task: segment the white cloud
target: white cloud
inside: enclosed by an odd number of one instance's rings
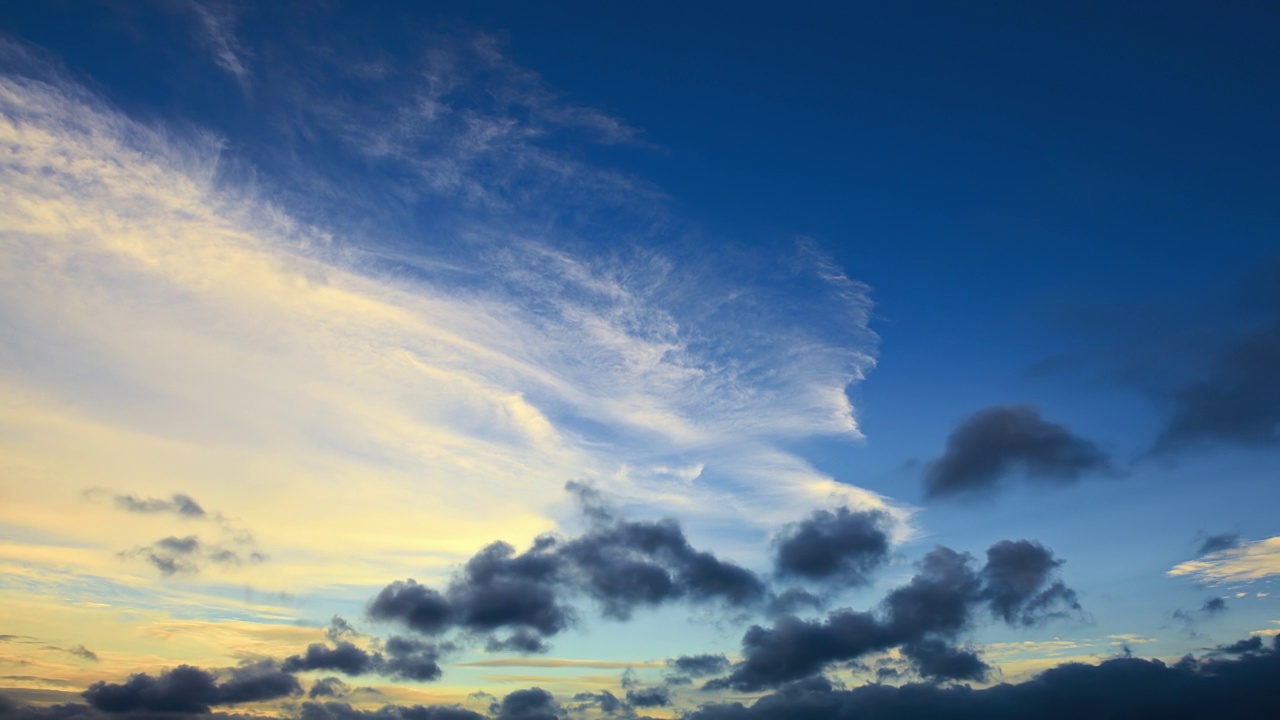
[[[1280,536],[1244,543],[1236,547],[1209,554],[1201,558],[1181,563],[1167,572],[1168,576],[1187,577],[1200,582],[1211,584],[1254,581],[1280,574]]]

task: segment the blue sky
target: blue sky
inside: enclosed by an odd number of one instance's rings
[[[273,5],[181,1],[26,4],[0,9],[0,183],[10,201],[1,213],[0,432],[1,694],[28,711],[71,701],[89,714],[156,711],[189,664],[206,690],[185,712],[290,715],[415,704],[496,717],[764,717],[825,678],[824,701],[857,703],[866,682],[951,688],[1037,688],[1082,663],[1104,678],[1122,662],[1156,662],[1169,673],[1188,652],[1207,663],[1273,663],[1275,651],[1227,652],[1233,641],[1277,636],[1280,545],[1274,515],[1280,422],[1280,168],[1277,12],[1267,5],[948,4],[482,3]],[[768,664],[792,632],[838,633],[844,622],[862,634],[843,650]],[[905,610],[911,592],[947,578],[961,619],[947,626],[941,605]],[[779,609],[788,588],[815,601]],[[309,695],[333,675],[347,690]]]

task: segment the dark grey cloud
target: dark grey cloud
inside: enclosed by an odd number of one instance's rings
[[[1170,666],[1158,660],[1114,658],[1097,665],[1065,664],[1049,670],[1022,684],[1001,684],[977,691],[966,686],[941,687],[930,684],[912,684],[896,687],[873,683],[850,690],[837,690],[822,679],[785,687],[747,707],[740,703],[708,704],[685,716],[687,720],[905,720],[924,717],[945,720],[1020,720],[1027,717],[1043,720],[1076,720],[1080,718],[1131,718],[1135,720],[1162,720],[1176,718],[1267,717],[1276,715],[1275,678],[1280,676],[1280,647],[1273,643],[1270,647],[1249,651],[1233,659],[1195,659],[1189,656]]]
[[[153,498],[142,498],[129,494],[117,494],[113,499],[118,508],[131,512],[149,514],[167,513],[189,518],[204,518],[208,513],[193,499],[186,494],[173,494],[169,499]]]
[[[1187,447],[1221,443],[1260,447],[1280,447],[1280,319],[1233,339],[1193,378],[1173,390],[1164,398],[1173,408],[1153,447],[1156,453],[1166,453]]]
[[[1018,472],[1032,480],[1059,483],[1072,482],[1088,472],[1107,470],[1111,464],[1107,455],[1095,444],[1070,432],[1066,427],[1043,419],[1038,409],[1030,405],[1011,405],[985,408],[965,419],[948,437],[944,454],[928,466],[925,473],[925,495],[931,498],[984,494],[993,491],[1003,479]]]
[[[308,697],[312,699],[323,697],[331,697],[338,698],[343,697],[350,693],[351,687],[338,678],[333,676],[320,679],[313,684],[308,692]]]
[[[691,677],[702,677],[721,673],[728,669],[730,661],[722,654],[702,654],[690,656],[680,656],[666,661],[667,666],[679,674]]]
[[[490,711],[497,720],[559,720],[562,716],[560,705],[550,693],[537,687],[514,691],[503,698],[501,702],[491,705]]]
[[[1259,652],[1264,650],[1263,642],[1261,636],[1252,636],[1227,645],[1218,647],[1217,650],[1222,653],[1236,655]],[[1280,643],[1280,639],[1275,642]]]
[[[1239,533],[1229,532],[1207,536],[1201,543],[1198,550],[1198,555],[1202,556],[1208,554],[1238,547],[1241,543],[1241,539]]]
[[[766,609],[770,616],[798,614],[801,610],[821,610],[825,608],[826,604],[822,597],[805,589],[792,587],[787,589],[771,598]]]
[[[304,654],[291,656],[284,660],[281,665],[282,670],[293,673],[319,670],[340,672],[349,676],[356,676],[374,672],[380,669],[382,664],[381,656],[375,655],[347,641],[339,641],[333,648],[320,643],[310,644]]]
[[[891,523],[887,514],[876,510],[854,511],[841,507],[834,510],[819,510],[803,520],[785,527],[777,539],[775,547],[775,564],[779,575],[822,581],[836,581],[846,585],[863,585],[869,582],[870,574],[888,561],[890,546],[889,530]]]
[[[913,668],[921,677],[939,681],[985,681],[990,673],[990,667],[972,650],[958,648],[944,641],[935,638],[916,641],[902,645],[902,653],[911,663]]]
[[[1212,615],[1220,613],[1226,610],[1226,604],[1222,597],[1209,597],[1204,603],[1201,608],[1201,612],[1208,615]]]
[[[99,662],[99,658],[96,653],[88,649],[83,645],[77,645],[77,646],[67,649],[67,652],[79,658],[93,662]]]
[[[344,702],[333,701],[321,702],[308,701],[301,704],[298,711],[298,720],[489,720],[483,715],[460,707],[435,705],[427,706],[417,705],[409,706],[385,705],[376,710],[359,710]]]
[[[545,639],[558,634],[575,621],[576,613],[567,602],[568,596],[585,595],[597,601],[605,617],[628,619],[636,609],[683,600],[742,608],[762,602],[766,594],[766,584],[751,571],[691,546],[676,520],[632,521],[618,519],[599,502],[599,494],[589,486],[571,483],[569,489],[583,506],[590,527],[577,538],[542,535],[522,554],[506,542],[493,542],[468,560],[441,592],[410,580],[389,583],[370,603],[367,612],[371,619],[396,622],[425,635],[439,635],[451,630],[487,637],[489,649],[539,653],[547,649]]]
[[[1052,616],[1060,615],[1068,611],[1079,611],[1080,607],[1076,593],[1057,580],[1051,580],[1051,575],[1064,562],[1054,558],[1052,552],[1038,543],[1026,540],[1014,541],[1004,540],[992,545],[987,552],[987,562],[981,573],[984,585],[983,594],[993,613],[1010,625],[1030,626],[1039,624]]]
[[[157,676],[141,673],[132,675],[123,683],[96,682],[82,694],[93,708],[110,713],[143,712],[178,713],[208,713],[213,706],[277,699],[302,694],[302,688],[294,676],[279,669],[269,661],[218,672],[185,665],[163,671]]]
[[[658,686],[652,687],[631,689],[626,692],[626,700],[628,705],[639,708],[665,707],[671,705],[670,691],[665,687]]]
[[[742,638],[742,659],[728,676],[707,682],[706,687],[753,691],[802,680],[818,673],[832,663],[853,661],[872,653],[900,646],[920,676],[942,680],[969,680],[985,677],[986,666],[973,652],[955,647],[955,640],[974,625],[978,611],[985,609],[993,617],[1014,626],[1033,624],[1079,609],[1074,592],[1052,577],[1061,563],[1038,543],[1001,541],[989,548],[987,564],[979,571],[973,567],[974,557],[941,546],[931,551],[917,564],[917,572],[908,583],[889,592],[880,604],[877,613],[841,609],[830,612],[824,620],[809,621],[782,615],[771,628],[752,626]]]
[[[613,715],[625,709],[624,703],[609,691],[605,690],[597,693],[583,692],[575,694],[572,699],[574,704],[569,709],[581,714],[589,708],[598,708],[600,712],[606,715]]]
[[[310,671],[334,671],[350,676],[375,674],[416,681],[429,681],[438,679],[443,674],[438,662],[443,654],[453,649],[451,644],[436,644],[413,638],[391,636],[383,645],[382,651],[368,651],[346,640],[339,640],[331,647],[321,643],[310,644],[304,654],[290,656],[281,663],[281,670],[292,673]]]

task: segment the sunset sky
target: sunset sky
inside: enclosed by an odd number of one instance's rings
[[[34,720],[207,714],[337,720],[909,718],[1155,716],[1257,711],[1280,668],[1280,12],[1272,3],[973,3],[253,2],[62,0],[0,3],[0,716]]]

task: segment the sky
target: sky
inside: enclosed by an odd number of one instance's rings
[[[1270,713],[1280,666],[1280,271],[1280,11],[1270,3],[624,3],[478,1],[417,3],[60,0],[0,5],[0,719],[275,717],[320,720],[1214,717]]]

